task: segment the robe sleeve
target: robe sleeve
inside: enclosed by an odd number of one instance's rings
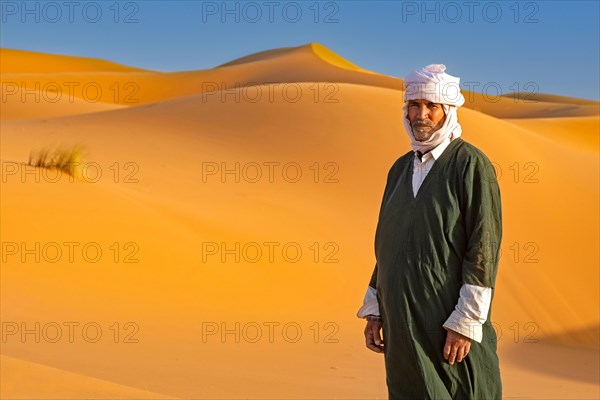
[[[485,287],[494,288],[497,273],[502,232],[502,217],[500,192],[495,171],[492,164],[482,152],[471,158],[464,171],[462,188],[461,211],[466,232],[467,246],[462,265],[462,284],[468,284]]]
[[[357,311],[357,317],[364,318],[369,315],[380,315],[378,301],[376,295],[376,289],[370,286],[369,286],[365,294],[362,307]]]
[[[449,329],[462,334],[481,344],[483,334],[482,324],[486,321],[491,302],[491,288],[465,284],[461,288],[458,303],[449,317],[443,325],[444,328]]]

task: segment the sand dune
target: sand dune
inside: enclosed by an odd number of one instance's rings
[[[566,118],[524,118],[513,120],[507,120],[511,123],[543,137],[550,141],[561,144],[567,147],[575,147],[592,152],[596,153],[600,152],[600,119],[597,117],[568,117]]]
[[[30,400],[36,399],[45,400],[55,399],[59,400],[74,399],[81,399],[84,392],[87,399],[121,399],[125,398],[146,399],[173,399],[173,397],[126,387],[45,366],[0,355],[1,365],[0,375],[3,383],[0,394],[3,398]],[[21,383],[27,382],[26,386]]]
[[[590,104],[585,104],[563,103],[552,101],[539,101],[535,100],[529,101],[524,98],[498,97],[488,97],[475,93],[470,94],[466,93],[467,100],[465,104],[465,107],[484,113],[497,118],[507,119],[516,118],[554,118],[575,117],[596,116],[600,115],[600,103]]]
[[[22,57],[9,51],[6,58],[8,65],[0,78],[4,98],[21,100],[17,93],[17,89],[52,93],[41,97],[41,102],[56,98],[54,92],[58,92],[70,100],[75,97],[90,103],[105,103],[132,106],[183,96],[205,93],[214,96],[216,92],[243,87],[247,87],[244,92],[250,97],[254,96],[254,86],[269,82],[282,84],[277,90],[286,92],[291,97],[295,96],[296,82],[318,82],[309,90],[317,96],[336,93],[338,83],[358,83],[373,86],[402,88],[402,80],[370,72],[357,67],[318,44],[309,44],[289,49],[278,50],[274,53],[252,55],[241,61],[211,69],[195,71],[167,73],[112,68],[112,64],[105,68],[99,64],[97,71],[89,68],[74,71],[48,72],[12,72],[20,65],[27,63],[30,57]],[[20,114],[12,114],[10,109],[5,112],[5,118],[19,118]],[[83,64],[94,66],[96,60],[80,59]],[[36,99],[29,95],[23,102],[28,103]],[[45,55],[37,55],[39,59]]]
[[[167,90],[153,73],[148,74],[148,103],[94,113],[25,120],[2,118],[0,212],[2,242],[46,245],[74,241],[102,249],[104,256],[94,263],[76,251],[74,263],[64,256],[52,263],[52,245],[39,262],[12,253],[1,266],[1,321],[31,326],[74,321],[82,326],[93,322],[102,328],[103,338],[92,345],[77,331],[76,341],[20,340],[19,334],[10,335],[1,348],[10,368],[3,378],[3,396],[69,397],[79,392],[140,399],[133,389],[185,398],[387,398],[382,358],[364,349],[361,322],[355,316],[374,263],[372,243],[385,177],[394,159],[410,150],[401,119],[402,91],[378,85],[394,79],[361,72],[339,60],[317,58],[313,45],[267,53],[217,68],[232,79],[298,79],[299,97],[293,100],[276,85],[256,85],[254,98],[242,88],[225,97],[196,92],[201,81],[197,72],[174,73],[180,84]],[[592,379],[599,369],[589,350],[598,351],[599,304],[598,264],[598,134],[599,117],[500,119],[465,107],[458,112],[465,139],[485,151],[499,172],[504,218],[504,234],[493,316],[500,338],[499,344],[505,396],[598,398],[598,386]],[[69,177],[38,169],[40,180],[24,164],[31,149],[47,144],[79,142],[88,146],[90,167],[84,181],[69,182]],[[325,75],[335,79],[337,90],[316,92],[312,78]],[[250,251],[210,254],[206,244],[234,249],[237,243]],[[29,392],[20,376],[33,369],[40,383]],[[281,329],[289,323],[303,332],[295,343]],[[60,376],[73,382],[73,391],[50,385]],[[298,261],[280,251],[285,245],[303,251]],[[222,338],[222,327],[233,330],[237,321],[239,344],[234,333]],[[277,242],[272,260],[267,255],[266,242]],[[255,342],[249,339],[257,326],[262,327],[262,336]],[[562,357],[569,368],[548,367]],[[268,323],[274,324],[273,342],[268,340]],[[253,259],[257,247],[264,256]],[[138,343],[124,340],[131,333]]]
[[[582,99],[565,96],[560,96],[548,94],[538,93],[518,92],[505,94],[504,97],[515,99],[521,99],[528,100],[551,103],[575,104],[582,105],[594,105],[598,108],[598,102],[592,100]]]
[[[402,79],[379,74],[360,68],[316,42],[295,47],[271,50],[249,55],[211,69],[193,71],[166,73],[142,70],[93,59],[59,56],[3,49],[1,82],[3,95],[12,102],[23,101],[28,105],[36,98],[31,94],[22,101],[17,89],[42,92],[41,102],[52,102],[57,91],[71,101],[73,97],[91,103],[90,112],[99,111],[93,106],[98,103],[117,104],[123,106],[134,106],[184,96],[205,93],[209,96],[223,95],[233,97],[236,88],[247,87],[241,92],[252,98],[255,94],[257,85],[278,83],[282,84],[277,90],[284,91],[293,97],[297,89],[296,82],[314,82],[310,90],[315,96],[332,95],[337,91],[339,83],[351,83],[399,90],[403,89]],[[539,95],[530,102],[530,96],[525,97],[485,96],[481,94],[463,91],[467,100],[465,107],[500,118],[589,116],[600,115],[600,103]],[[9,107],[4,113],[4,118],[22,118],[23,116]],[[47,71],[30,65],[45,65],[50,65]],[[71,63],[78,67],[68,67]]]
[[[324,46],[318,43],[313,43],[302,47],[308,48],[317,56],[322,60],[340,68],[366,73],[375,74],[374,72],[362,68],[352,63],[348,60],[333,52]],[[242,57],[218,66],[221,67],[236,65],[253,62],[260,62],[279,57],[283,55],[292,55],[299,50],[297,47],[289,47],[291,48],[276,49],[252,54],[248,56]]]
[[[21,50],[4,48],[0,48],[0,74],[22,74],[39,73],[46,74],[76,72],[141,72],[146,70],[139,68],[131,67],[99,59],[59,55]]]
[[[58,93],[48,92],[40,90],[23,92],[20,88],[14,88],[14,94],[7,95],[0,110],[0,119],[5,120],[47,118],[98,112],[117,109],[124,107],[123,105],[97,102],[93,103],[77,97],[72,97]]]
[[[153,105],[18,126],[27,130],[30,143],[42,144],[46,130],[54,131],[53,140],[84,141],[95,152],[93,157],[107,169],[114,161],[145,160],[138,166],[150,198],[180,207],[210,209],[210,213],[202,216],[221,226],[254,228],[263,217],[232,214],[240,198],[234,194],[240,192],[257,196],[257,200],[277,199],[276,203],[300,205],[307,199],[297,199],[299,187],[318,197],[327,196],[333,202],[340,196],[347,198],[351,207],[377,206],[377,201],[364,202],[358,195],[366,189],[376,200],[382,183],[363,171],[374,170],[383,176],[394,155],[410,150],[400,128],[401,120],[393,111],[402,106],[400,92],[356,85],[340,85],[338,103],[326,104],[314,103],[310,97],[295,103],[286,103],[281,96],[272,103],[266,98],[257,103],[223,103],[218,98],[204,99],[201,94]],[[566,307],[561,313],[556,312],[557,302],[553,303],[554,315],[541,318],[545,308],[542,290],[552,277],[561,275],[565,263],[597,261],[598,245],[584,246],[574,235],[568,239],[540,229],[550,214],[557,227],[568,226],[581,208],[589,210],[591,222],[599,219],[594,207],[597,189],[589,185],[597,176],[597,155],[579,151],[579,146],[545,140],[533,132],[464,108],[459,115],[467,138],[493,156],[492,160],[501,173],[500,182],[505,194],[506,212],[506,279],[515,280],[508,293],[522,292],[531,302],[511,305],[510,318],[515,319],[515,310],[527,305],[521,316],[526,319],[535,315],[550,335],[569,327],[564,319],[573,320],[573,328],[597,322],[598,309],[587,305],[587,299],[578,296],[582,288],[598,290],[593,278],[596,270],[589,268],[553,286]],[[217,178],[213,184],[201,184],[202,162],[261,163],[270,160],[287,160],[305,165],[333,160],[347,179],[352,179],[359,187],[336,184],[322,194],[323,187],[299,183],[282,192],[278,185],[247,185],[249,194],[237,185],[221,185]],[[2,158],[25,160],[26,148],[21,146],[19,152],[9,153],[14,146],[3,149]],[[589,239],[597,237],[595,224],[579,227],[579,233]],[[554,202],[547,201],[558,185],[570,190]],[[564,166],[576,164],[590,173],[572,176]],[[355,161],[364,152],[380,155],[381,160],[374,165],[372,160]],[[5,124],[4,132],[12,143],[19,141],[11,133],[11,124]],[[261,232],[272,232],[280,226],[278,221],[273,227],[263,222]],[[539,303],[540,312],[531,313],[532,301]],[[568,204],[578,204],[572,212],[564,211]],[[537,280],[523,289],[520,282]],[[289,210],[284,209],[278,217],[284,219]],[[585,145],[594,146],[591,135]],[[80,125],[90,127],[83,135]],[[224,207],[210,207],[218,201]],[[530,254],[531,265],[523,261]],[[520,223],[524,217],[529,223],[524,226]],[[311,84],[302,84],[307,92]],[[539,293],[530,286],[539,285]],[[233,112],[238,118],[227,118]],[[499,137],[505,145],[499,147]],[[138,145],[144,139],[146,146]]]

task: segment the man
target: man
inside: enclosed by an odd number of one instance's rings
[[[365,331],[366,344],[369,349],[384,354],[389,399],[501,399],[502,389],[496,346],[497,338],[490,321],[493,292],[497,271],[502,229],[500,193],[494,169],[484,153],[461,138],[461,128],[457,118],[457,108],[465,103],[459,88],[459,78],[446,74],[444,65],[432,64],[405,77],[404,126],[410,138],[413,150],[398,158],[389,171],[380,210],[375,239],[376,264],[358,317],[368,319]]]

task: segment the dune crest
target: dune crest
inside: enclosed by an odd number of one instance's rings
[[[292,47],[274,49],[251,54],[247,56],[241,57],[216,67],[218,68],[247,63],[260,61],[264,61],[276,58],[289,56],[295,53],[307,53],[315,55],[324,61],[341,68],[361,72],[374,73],[356,65],[319,43],[309,43],[309,44]]]
[[[95,58],[82,57],[61,55],[23,50],[4,48],[0,48],[0,74],[48,73],[87,72],[142,72],[147,70],[139,68],[127,66],[116,63]]]
[[[60,111],[55,106],[56,115],[66,115],[72,110],[79,112],[93,112],[101,110],[95,104],[101,103],[132,107],[174,98],[265,84],[293,84],[305,82],[326,83],[333,85],[349,83],[403,91],[403,81],[399,78],[380,74],[361,68],[319,43],[310,43],[304,45],[268,50],[248,55],[210,69],[167,73],[138,69],[96,59],[62,56],[7,49],[2,49],[2,72],[0,79],[4,95],[12,103],[20,90],[48,92],[58,90],[77,98],[93,104],[87,111],[71,107],[64,107],[65,111]],[[600,102],[547,95],[538,95],[534,98],[513,94],[490,98],[479,93],[463,91],[466,99],[465,107],[499,118],[522,118],[575,117],[600,115]],[[4,119],[23,119],[23,113],[13,112],[14,108],[9,108],[4,113]],[[42,113],[33,112],[32,117],[52,116],[52,112]],[[70,88],[71,82],[81,82],[80,86]],[[32,103],[31,95],[20,101]],[[53,96],[47,96],[46,103],[52,102]]]

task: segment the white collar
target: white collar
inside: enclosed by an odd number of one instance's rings
[[[430,151],[426,153],[422,156],[422,160],[420,160],[420,162],[425,162],[429,160],[429,158],[433,157],[436,160],[440,157],[444,150],[447,148],[451,141],[450,142],[450,137],[445,138],[440,144]],[[418,157],[415,151],[415,160],[419,160]]]

